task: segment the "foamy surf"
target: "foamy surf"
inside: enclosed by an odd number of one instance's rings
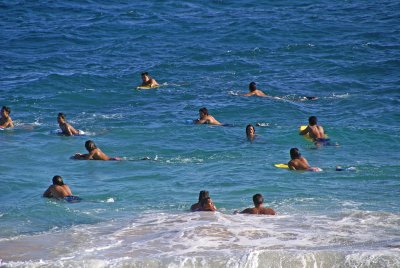
[[[76,266],[93,265],[122,267],[128,265],[135,265],[151,267],[167,266],[194,267],[332,267],[352,266],[361,267],[396,267],[400,264],[399,241],[393,239],[393,234],[397,229],[400,219],[400,215],[389,213],[352,211],[335,217],[308,215],[281,215],[275,216],[237,215],[205,212],[195,213],[186,212],[177,214],[154,212],[136,216],[129,221],[113,221],[92,226],[84,225],[33,235],[26,235],[0,241],[3,259],[1,264],[8,267],[67,266]]]

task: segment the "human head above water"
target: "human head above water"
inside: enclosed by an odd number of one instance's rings
[[[63,121],[67,118],[66,117],[64,113],[58,113],[58,114],[57,118],[60,119],[64,120]]]
[[[299,159],[301,157],[301,153],[300,153],[298,148],[292,148],[291,147],[290,152],[291,159]]]
[[[199,196],[199,202],[200,202],[204,199],[209,197],[209,192],[205,190],[201,190],[203,191],[200,191]]]
[[[264,200],[263,201],[263,197],[262,195],[258,193],[258,194],[253,195],[253,202],[255,206],[259,206],[259,205],[263,204]]]
[[[251,82],[249,85],[249,90],[252,92],[256,90],[257,88],[256,87],[256,83],[255,82]]]
[[[65,184],[64,183],[62,177],[58,175],[57,175],[55,176],[54,176],[52,180],[54,186],[55,185],[61,186]]]
[[[255,134],[255,129],[253,125],[252,124],[248,124],[246,127],[246,134],[247,136],[251,136]]]
[[[9,115],[11,113],[11,109],[9,107],[5,106],[3,106],[1,110],[4,111]]]
[[[309,118],[309,125],[313,126],[317,124],[317,117],[316,116],[312,116],[310,117]]]
[[[95,144],[92,140],[89,140],[85,142],[85,148],[90,152],[95,149],[97,149],[97,148]]]
[[[199,109],[199,112],[200,114],[209,115],[207,108],[203,107],[204,108]]]
[[[206,197],[202,199],[200,203],[201,206],[203,210],[212,210],[212,202],[210,197]]]

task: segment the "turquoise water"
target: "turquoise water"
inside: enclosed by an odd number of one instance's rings
[[[329,1],[283,1],[264,3],[247,1],[190,1],[114,2],[72,1],[65,3],[3,1],[0,5],[0,73],[0,105],[10,106],[15,129],[0,131],[1,157],[0,170],[0,266],[7,266],[166,267],[400,267],[400,203],[400,145],[399,141],[400,97],[399,3],[387,1],[333,3]],[[317,148],[296,131],[312,115],[316,115],[331,139],[341,145]],[[40,196],[50,184],[53,175],[61,175],[75,194],[83,198],[82,203],[72,204],[45,199]],[[272,164],[288,162],[290,147],[298,147],[311,164],[322,168],[324,172],[294,172],[275,168]],[[91,138],[107,155],[124,157],[124,161],[75,161],[68,158],[77,152],[85,153],[84,142]],[[279,215],[273,217],[233,215],[234,211],[250,207],[254,193],[263,193],[267,207],[273,207]],[[189,213],[189,209],[203,189],[208,189],[219,213]],[[65,137],[53,134],[58,128],[56,116],[63,111],[73,126],[86,132],[87,136]],[[187,120],[196,119],[200,107],[205,107],[220,121],[233,126],[227,127],[186,124]],[[139,83],[141,71],[149,71],[162,86],[158,89],[143,91],[134,90]],[[252,80],[268,94],[282,99],[241,97]],[[256,127],[257,138],[252,144],[245,140],[245,126],[262,122],[264,127]],[[336,165],[357,168],[354,172],[335,172]],[[302,96],[319,96],[317,101],[301,101]],[[151,161],[139,161],[147,155]]]

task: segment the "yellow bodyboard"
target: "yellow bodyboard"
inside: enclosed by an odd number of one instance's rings
[[[308,127],[304,125],[299,127],[299,132],[300,132],[306,129]],[[307,134],[303,136],[308,140],[312,141],[312,140],[309,135],[310,134]]]
[[[280,168],[288,169],[289,168],[287,164],[281,164],[283,163],[279,164],[274,164],[275,167]]]

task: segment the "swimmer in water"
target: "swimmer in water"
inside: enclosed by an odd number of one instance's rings
[[[299,135],[304,135],[308,134],[310,137],[310,138],[314,140],[321,139],[325,138],[325,135],[323,127],[317,124],[317,118],[316,116],[313,116],[309,117],[309,124],[304,130],[300,131]]]
[[[121,160],[121,159],[117,157],[111,158],[109,157],[98,148],[92,140],[89,140],[85,142],[85,147],[89,153],[88,154],[84,154],[76,153],[73,157],[73,159],[82,160],[106,160],[104,161],[111,160]]]
[[[209,196],[209,192],[205,190],[201,190],[199,194],[198,203],[193,204],[190,209],[192,212],[199,211],[216,211],[217,209]]]
[[[79,131],[77,130],[68,123],[66,122],[66,118],[65,114],[61,113],[59,113],[57,119],[59,126],[62,131],[62,134],[68,136],[79,135]]]
[[[53,184],[50,186],[48,188],[43,194],[43,197],[61,199],[70,196],[72,196],[72,192],[67,184],[64,184],[63,180],[61,176],[55,175],[52,180]]]
[[[266,97],[267,95],[262,91],[258,89],[257,90],[256,84],[255,82],[251,82],[249,85],[249,92],[245,94],[241,95],[244,96],[255,96]]]
[[[288,162],[288,166],[290,170],[299,170],[318,171],[322,171],[320,168],[316,167],[311,167],[308,162],[305,158],[301,156],[301,154],[298,149],[299,148],[291,148],[290,151],[291,160]]]
[[[255,194],[253,197],[254,208],[247,208],[241,212],[239,213],[244,214],[253,214],[272,215],[276,215],[276,212],[271,208],[267,208],[263,207],[264,200],[262,195],[260,194]]]
[[[203,107],[204,108],[199,109],[199,119],[195,120],[194,121],[195,124],[208,124],[219,125],[223,125],[218,121],[215,118],[209,114],[207,108]]]
[[[203,199],[202,199],[200,204],[201,208],[201,209],[197,211],[216,211],[217,209],[213,203],[210,197],[208,197]]]
[[[315,146],[326,145],[331,145],[338,146],[340,145],[336,143],[334,144],[330,142],[330,139],[326,138],[323,127],[317,124],[317,118],[316,116],[313,116],[309,117],[309,124],[304,130],[300,131],[299,135],[306,135],[308,134],[310,138],[314,141]]]
[[[247,139],[248,141],[252,141],[254,140],[256,135],[255,133],[255,129],[253,125],[252,124],[248,124],[246,127],[246,133]]]
[[[10,116],[11,110],[9,107],[5,106],[3,106],[1,110],[0,124],[0,128],[13,128],[14,126],[13,122]]]
[[[155,79],[150,76],[148,72],[144,72],[142,73],[141,74],[142,82],[141,86],[150,87],[155,87],[159,86],[159,85]]]

